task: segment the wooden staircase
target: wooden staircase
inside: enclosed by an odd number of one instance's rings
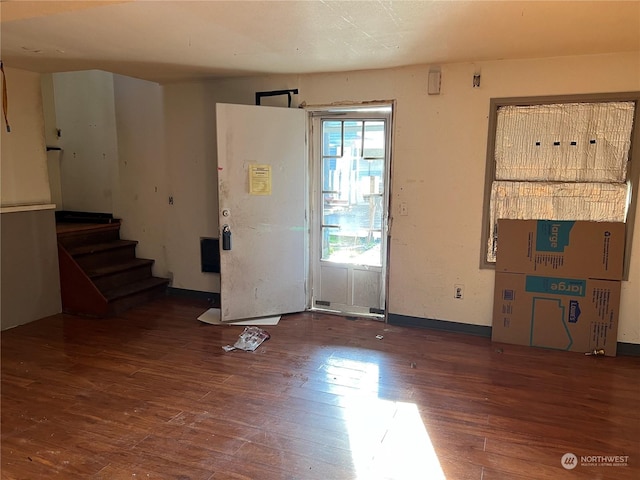
[[[60,271],[62,304],[63,312],[98,317],[107,317],[119,314],[130,308],[165,294],[169,280],[152,276],[153,260],[137,258],[135,251],[138,242],[120,239],[120,220],[114,219],[109,223],[80,223],[76,221],[57,223],[58,250]]]

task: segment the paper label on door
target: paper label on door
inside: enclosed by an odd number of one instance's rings
[[[249,183],[250,189],[249,193],[252,195],[271,195],[272,191],[272,172],[271,165],[261,164],[253,164],[249,166]]]

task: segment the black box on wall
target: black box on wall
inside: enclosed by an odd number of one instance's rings
[[[200,241],[201,263],[201,271],[203,272],[220,273],[220,262],[219,243],[219,239],[215,238],[201,238]]]

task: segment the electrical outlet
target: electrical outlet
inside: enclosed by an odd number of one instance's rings
[[[400,205],[400,215],[403,216],[407,216],[408,214],[408,207],[406,202],[401,202]]]
[[[457,299],[463,299],[464,297],[464,285],[462,284],[455,284],[454,287],[454,298]]]

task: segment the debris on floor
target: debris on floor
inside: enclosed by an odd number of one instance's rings
[[[376,336],[375,338],[379,340],[383,339],[385,337],[382,335],[376,335]]]
[[[605,355],[605,350],[603,349],[595,349],[592,351],[586,352],[585,355],[588,356],[592,355],[593,356],[601,356]]]
[[[245,328],[233,346],[229,345],[221,347],[227,352],[234,350],[254,351],[259,346],[266,340],[270,339],[270,334],[266,331],[255,326],[245,327]]]

